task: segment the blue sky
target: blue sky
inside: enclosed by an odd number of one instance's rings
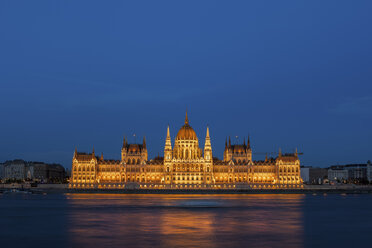
[[[323,166],[346,163],[364,162],[372,158],[372,62],[371,1],[89,1],[0,1],[0,111],[2,117],[0,123],[0,161],[17,158],[60,163],[69,168],[75,146],[81,151],[92,151],[93,144],[97,153],[103,152],[105,157],[119,159],[123,135],[133,142],[135,132],[139,141],[146,135],[150,157],[163,152],[167,125],[170,125],[172,140],[183,123],[187,107],[190,123],[198,134],[200,146],[204,146],[206,124],[210,127],[214,155],[222,159],[225,139],[229,134],[235,144],[250,134],[255,159],[263,159],[263,152],[277,152],[280,146],[283,151],[292,152],[296,147],[305,154],[301,157],[303,165]]]

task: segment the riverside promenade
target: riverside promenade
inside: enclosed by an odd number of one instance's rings
[[[0,193],[8,192],[11,189],[26,190],[35,193],[97,193],[142,194],[344,194],[372,194],[372,185],[354,185],[350,184],[338,185],[306,185],[302,188],[284,189],[254,189],[250,188],[228,189],[74,189],[68,188],[68,184],[38,184],[37,187],[32,187],[28,184],[0,184]]]

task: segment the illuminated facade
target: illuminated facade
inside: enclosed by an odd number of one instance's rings
[[[69,187],[74,188],[106,188],[110,189],[131,188],[161,188],[165,189],[226,188],[295,188],[302,187],[302,180],[300,176],[300,162],[297,152],[290,154],[282,154],[280,150],[276,158],[267,158],[263,161],[253,161],[250,140],[239,145],[232,145],[230,139],[225,144],[224,159],[220,160],[212,156],[212,149],[209,130],[207,126],[204,150],[199,147],[199,140],[194,130],[189,124],[188,118],[186,113],[185,123],[178,132],[173,147],[168,125],[163,157],[157,157],[148,161],[148,153],[145,138],[141,144],[129,144],[124,137],[121,153],[121,160],[109,160],[96,156],[94,150],[91,154],[79,153],[75,148],[72,164],[72,174]]]

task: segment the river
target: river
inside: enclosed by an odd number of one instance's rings
[[[372,246],[372,194],[342,195],[338,194],[318,195],[294,194],[214,195],[175,195],[91,194],[52,194],[44,195],[1,194],[0,199],[0,247],[182,247],[341,247]]]

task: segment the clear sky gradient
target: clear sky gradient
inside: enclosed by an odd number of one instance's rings
[[[280,146],[284,152],[292,152],[297,147],[303,154],[301,160],[303,165],[326,166],[334,164],[365,162],[372,157],[372,1],[189,1],[5,1],[0,1],[0,161],[17,158],[60,163],[69,168],[75,146],[80,151],[90,152],[94,144],[96,153],[103,153],[106,158],[119,159],[123,136],[134,142],[133,134],[137,133],[137,143],[146,135],[150,158],[163,153],[167,125],[170,125],[172,142],[184,120],[185,109],[188,109],[190,123],[197,133],[200,146],[203,147],[207,123],[210,129],[214,156],[222,158],[225,138],[230,135],[234,144],[250,134],[254,159],[264,159],[263,152],[277,152]]]

